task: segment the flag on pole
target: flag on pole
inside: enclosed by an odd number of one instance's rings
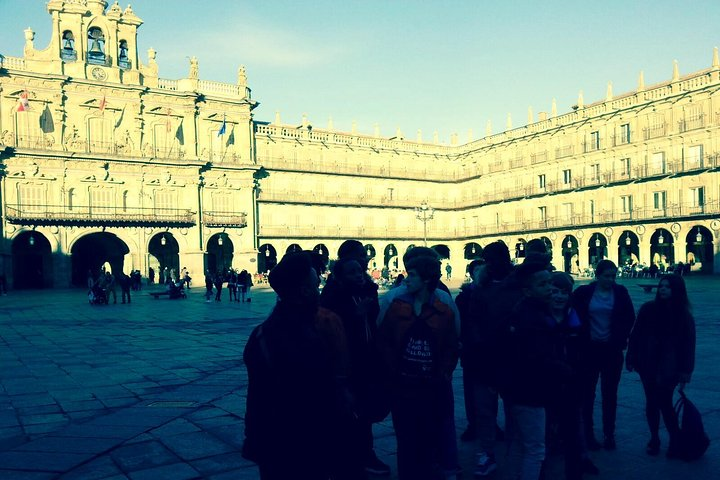
[[[30,110],[30,108],[27,89],[21,93],[19,98],[18,100],[18,104],[17,111],[20,112],[26,111]]]
[[[226,147],[230,145],[234,145],[235,144],[234,127],[234,125],[229,135],[226,142]]]
[[[102,113],[103,113],[106,106],[106,98],[104,95],[103,97],[99,104],[99,112]]]
[[[184,145],[184,137],[183,124],[183,120],[181,117],[181,119],[175,134],[175,137],[178,141],[180,145]]]
[[[226,130],[226,120],[224,115],[223,120],[223,122],[221,126],[217,136],[219,137],[225,134]]]
[[[170,132],[172,128],[171,123],[171,115],[170,117],[171,109],[169,108],[167,109],[166,118],[166,130],[168,133]]]
[[[51,112],[49,108],[48,104],[46,104],[44,109],[40,116],[39,121],[40,128],[42,132],[46,134],[54,132],[54,123]]]
[[[115,129],[119,128],[121,124],[123,119],[126,106],[127,105],[123,105],[123,107],[117,120],[115,123],[114,128]]]

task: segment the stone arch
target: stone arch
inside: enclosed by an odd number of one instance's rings
[[[270,271],[276,265],[278,261],[276,248],[270,244],[266,243],[261,245],[258,250],[258,273],[266,273]]]
[[[206,246],[205,269],[213,273],[218,272],[226,273],[232,266],[234,251],[234,243],[225,232],[220,232],[209,237]]]
[[[686,237],[686,253],[685,262],[690,264],[690,271],[699,270],[704,273],[712,273],[714,270],[714,238],[712,232],[707,228],[701,225],[695,225],[689,231]]]
[[[465,244],[463,248],[464,259],[472,261],[473,260],[481,257],[483,248],[481,245],[475,242],[470,242]]]
[[[13,288],[18,289],[44,288],[53,286],[53,267],[51,243],[43,233],[31,230],[24,230],[12,239],[11,250],[13,281]]]
[[[174,235],[169,232],[159,232],[152,236],[148,243],[148,272],[150,267],[155,271],[158,279],[158,283],[168,282],[168,278],[176,278],[180,271],[179,250],[179,245]]]
[[[662,270],[675,262],[674,253],[674,238],[669,230],[662,228],[658,228],[652,233],[650,240],[650,261],[658,266]]]
[[[75,240],[70,248],[72,268],[72,284],[78,286],[86,286],[89,271],[96,279],[99,274],[103,265],[109,263],[111,271],[116,273],[123,271],[124,258],[130,251],[128,246],[123,240],[113,233],[107,232],[98,232],[90,233],[86,232]]]
[[[635,232],[628,230],[624,230],[618,237],[618,262],[617,264],[619,268],[623,268],[623,266],[632,266],[640,263],[640,256],[639,239]]]
[[[580,270],[579,261],[579,241],[575,236],[568,234],[562,239],[563,271],[567,273],[579,274]]]
[[[607,252],[608,242],[606,236],[599,232],[594,232],[589,236],[587,244],[588,250],[589,265],[590,265],[594,268],[596,264],[607,257]]]

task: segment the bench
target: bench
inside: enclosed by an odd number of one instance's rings
[[[162,296],[169,296],[169,294],[170,292],[165,291],[163,292],[151,292],[148,294],[154,297],[154,299],[159,299],[161,295]]]
[[[652,293],[653,289],[657,288],[657,284],[638,284],[639,287],[642,288],[645,293]]]

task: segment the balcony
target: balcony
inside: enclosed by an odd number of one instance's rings
[[[28,226],[47,225],[82,226],[144,226],[153,227],[160,226],[189,227],[195,225],[195,214],[189,210],[183,209],[137,208],[129,208],[106,206],[78,206],[70,207],[63,205],[31,205],[7,204],[5,210],[6,219],[9,223]]]
[[[653,125],[649,127],[643,128],[643,136],[645,140],[647,140],[665,136],[667,128],[666,129],[666,124],[662,123],[662,124]]]
[[[573,156],[574,152],[574,146],[570,145],[568,146],[567,146],[556,148],[555,153],[555,158],[557,159],[569,157]]]
[[[683,133],[687,131],[702,128],[705,126],[705,118],[703,114],[687,119],[680,120],[678,123],[679,132]]]
[[[247,227],[247,214],[244,212],[233,212],[211,211],[205,211],[203,214],[203,224],[209,227],[236,228],[243,228]]]

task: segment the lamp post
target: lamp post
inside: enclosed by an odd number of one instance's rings
[[[416,218],[423,222],[423,234],[424,246],[427,246],[427,225],[428,221],[432,220],[434,215],[434,209],[427,204],[427,201],[423,201],[419,207],[415,207]]]

